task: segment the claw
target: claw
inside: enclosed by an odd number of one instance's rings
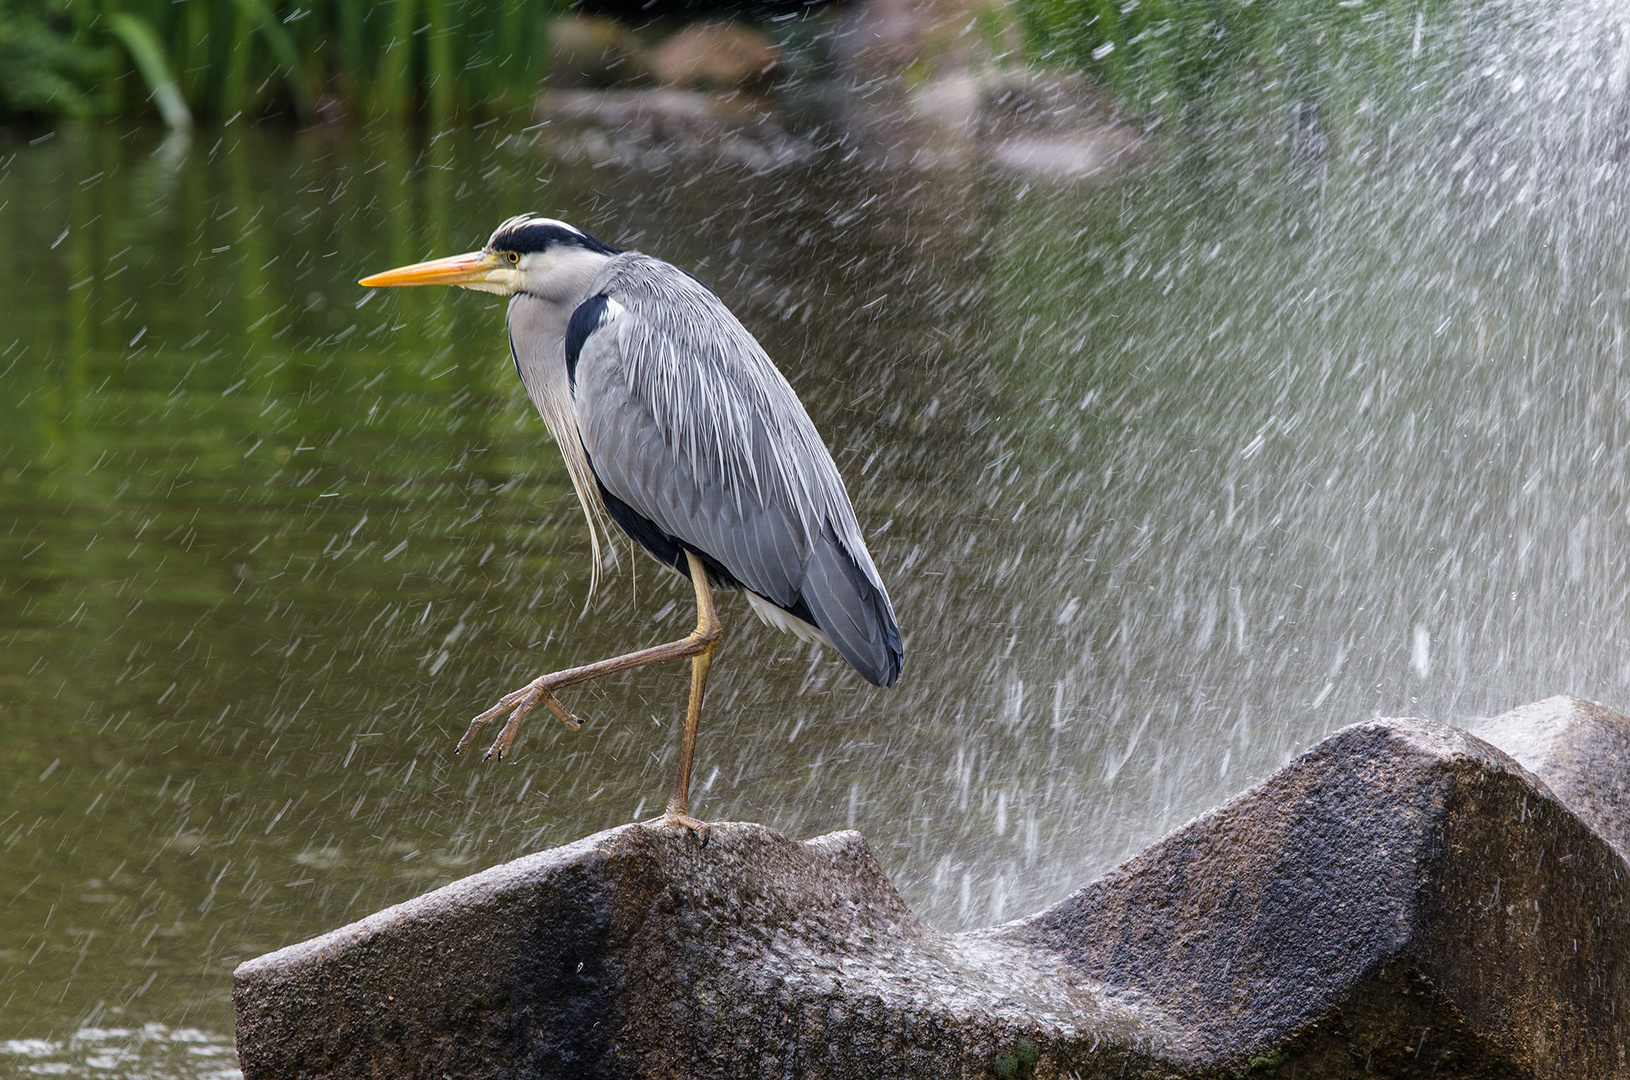
[[[480,731],[493,719],[506,710],[513,710],[494,744],[484,756],[484,760],[497,759],[502,760],[512,746],[520,721],[539,704],[543,704],[571,730],[578,731],[584,722],[568,710],[541,678],[502,697],[496,704],[473,719],[468,729],[455,748],[455,754],[463,754]]]
[[[508,702],[509,694],[505,699],[501,699],[499,703],[480,714],[472,720],[466,732],[455,748],[455,753],[461,755],[467,750],[469,745],[488,722],[509,707]]]
[[[575,732],[580,729],[584,721],[570,712],[553,693],[546,691],[541,702],[547,707],[571,730]]]
[[[523,701],[514,710],[493,745],[485,756],[484,761],[496,757],[500,762],[510,750],[522,719],[535,707],[536,701]]]
[[[648,827],[684,828],[697,837],[701,845],[705,847],[709,839],[710,825],[686,814],[675,813],[671,811],[644,823]]]

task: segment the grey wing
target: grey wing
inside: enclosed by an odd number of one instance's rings
[[[861,674],[877,685],[893,685],[902,667],[901,641],[891,604],[865,544],[837,469],[794,392],[748,332],[706,287],[663,263],[640,256],[583,305],[599,304],[566,341],[579,432],[608,509],[620,526],[660,559],[684,570],[683,549],[697,552],[720,583],[745,587],[793,617],[817,627]]]

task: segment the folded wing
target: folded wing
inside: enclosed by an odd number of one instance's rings
[[[613,260],[597,280],[593,296],[574,314],[566,341],[566,358],[581,439],[609,511],[619,524],[654,555],[684,572],[684,549],[698,553],[720,585],[745,587],[786,614],[816,627],[865,678],[879,685],[893,685],[903,664],[899,631],[885,588],[870,557],[837,469],[800,401],[753,337],[706,286],[666,263],[630,252]]]

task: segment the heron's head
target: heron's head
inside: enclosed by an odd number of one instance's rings
[[[505,295],[527,293],[547,299],[561,299],[582,288],[618,250],[602,242],[578,228],[560,221],[527,214],[510,219],[498,227],[481,250],[405,266],[362,279],[359,284],[370,287],[442,284]]]

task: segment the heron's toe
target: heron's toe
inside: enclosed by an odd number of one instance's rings
[[[685,829],[694,834],[703,846],[707,844],[711,828],[708,824],[686,814],[670,812],[644,823],[648,827]]]

